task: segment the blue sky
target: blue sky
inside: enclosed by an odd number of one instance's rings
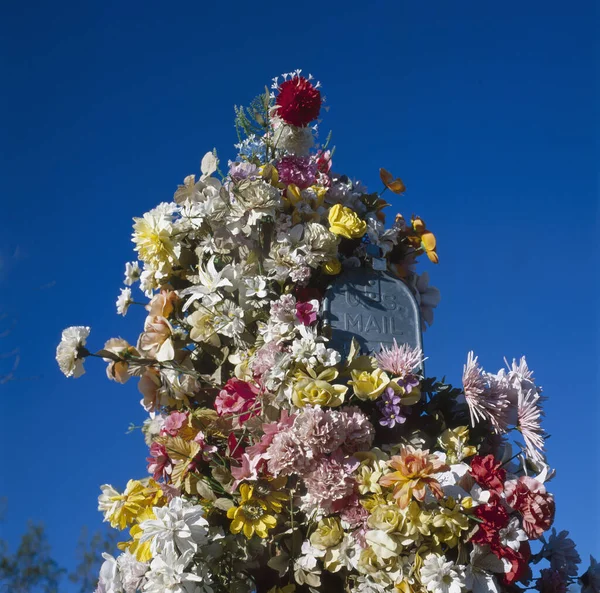
[[[202,154],[216,146],[224,160],[234,154],[233,104],[245,104],[278,74],[300,67],[321,79],[329,108],[320,129],[333,131],[336,167],[376,189],[381,165],[404,179],[409,191],[393,205],[406,215],[418,212],[437,235],[441,263],[429,273],[443,295],[434,326],[424,335],[429,372],[458,383],[467,352],[473,348],[488,371],[496,371],[509,358],[526,355],[547,395],[548,458],[558,471],[552,486],[558,505],[556,528],[572,530],[584,557],[598,552],[597,337],[597,171],[596,136],[597,23],[593,2],[388,2],[260,3],[66,1],[58,4],[37,2],[5,5],[1,21],[2,124],[0,250],[0,310],[10,334],[0,339],[2,352],[21,351],[16,381],[0,386],[1,442],[6,464],[0,478],[0,494],[10,499],[1,534],[14,542],[30,517],[45,521],[58,561],[72,567],[79,528],[101,524],[96,505],[99,485],[107,482],[121,488],[129,477],[144,477],[146,449],[139,433],[125,435],[128,424],[144,418],[134,381],[123,387],[107,381],[101,364],[87,364],[88,372],[81,380],[67,381],[56,368],[53,352],[65,325],[91,325],[91,347],[101,347],[105,339],[119,335],[134,342],[143,321],[141,311],[119,318],[113,305],[121,285],[124,262],[132,259],[131,219],[170,197],[184,176],[198,171]]]

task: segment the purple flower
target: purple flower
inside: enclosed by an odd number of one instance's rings
[[[381,399],[377,405],[382,414],[382,417],[379,421],[380,425],[392,428],[398,424],[402,424],[406,421],[407,416],[410,412],[410,408],[400,405],[401,397],[395,393],[393,389],[388,387],[385,391]]]

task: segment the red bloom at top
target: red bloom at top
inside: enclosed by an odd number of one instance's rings
[[[320,91],[307,79],[301,76],[296,76],[283,82],[279,87],[279,93],[276,100],[276,104],[278,107],[277,114],[287,123],[299,127],[303,127],[307,125],[318,117],[322,101]]]
[[[482,487],[496,492],[500,495],[504,489],[504,483],[506,479],[506,471],[501,468],[501,462],[497,461],[492,454],[483,457],[476,455],[472,458],[470,472],[477,483]]]

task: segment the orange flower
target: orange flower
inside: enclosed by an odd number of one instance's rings
[[[406,188],[404,184],[400,178],[395,178],[391,173],[384,169],[380,167],[380,177],[385,187],[391,191],[396,194],[400,194],[404,192]]]
[[[417,501],[424,501],[427,485],[433,494],[439,499],[444,495],[439,482],[431,475],[446,470],[450,468],[434,455],[429,454],[429,451],[416,449],[411,446],[403,446],[400,451],[400,455],[392,457],[388,463],[389,466],[397,471],[382,476],[379,482],[381,486],[394,488],[394,495],[400,508],[407,508],[413,496]]]
[[[437,264],[439,261],[438,255],[436,251],[436,239],[433,233],[427,229],[425,223],[421,218],[413,216],[411,219],[413,229],[417,234],[420,240],[420,247],[424,250],[431,262]]]

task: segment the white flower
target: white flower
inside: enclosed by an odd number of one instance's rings
[[[399,541],[389,534],[382,530],[371,530],[366,533],[365,539],[378,557],[385,559],[389,559],[398,555],[402,547]]]
[[[194,553],[191,549],[179,556],[172,550],[168,550],[153,558],[149,570],[146,574],[146,582],[142,591],[149,593],[213,593],[210,575],[205,567],[195,570],[196,574],[185,572],[193,557]]]
[[[266,279],[262,276],[257,276],[244,279],[244,282],[246,286],[246,291],[245,296],[248,298],[253,298],[262,299],[266,298],[268,293],[267,288],[267,284]]]
[[[307,156],[314,143],[313,128],[307,126],[300,128],[287,124],[283,120],[278,117],[273,117],[271,121],[273,128],[272,143],[275,148],[280,151],[284,151],[299,156]]]
[[[500,541],[503,545],[511,548],[516,551],[520,549],[520,542],[529,540],[526,534],[522,529],[521,530],[519,521],[517,517],[512,517],[507,526],[499,531]]]
[[[227,267],[217,272],[215,265],[215,256],[211,256],[205,267],[200,266],[198,272],[198,284],[183,290],[179,293],[182,296],[190,296],[183,308],[184,312],[188,309],[192,303],[199,299],[203,299],[204,304],[208,306],[214,304],[220,300],[219,296],[215,294],[219,288],[232,286],[231,282],[225,277]]]
[[[119,314],[125,316],[127,312],[129,307],[133,303],[132,296],[132,292],[130,288],[126,287],[127,288],[121,289],[120,294],[116,302],[117,312]]]
[[[475,545],[470,555],[470,561],[467,566],[465,572],[465,587],[473,593],[500,593],[501,590],[496,579],[492,573],[496,573],[500,574],[504,573],[504,565],[501,559],[490,552],[489,546],[483,546]]]
[[[104,521],[108,521],[110,516],[114,515],[118,507],[124,505],[119,492],[114,489],[111,485],[105,484],[101,486],[101,494],[98,499],[98,510],[104,514]]]
[[[125,276],[124,285],[130,286],[140,279],[141,270],[137,261],[132,262],[127,262],[125,269]]]
[[[60,370],[64,373],[66,377],[73,377],[77,378],[84,374],[85,371],[83,365],[84,359],[79,357],[79,352],[85,345],[90,332],[90,328],[83,326],[72,326],[63,330],[61,340],[56,351],[56,357]]]
[[[137,593],[138,589],[140,589],[145,575],[149,567],[147,563],[139,562],[129,551],[125,551],[116,559],[120,575],[124,593]]]
[[[208,533],[207,529],[208,523],[204,517],[205,514],[203,508],[184,501],[180,496],[171,500],[168,506],[154,508],[156,519],[143,521],[140,526],[143,531],[141,542],[152,540],[151,549],[155,556],[167,550],[182,554],[188,551],[195,553],[199,545],[203,545],[208,541],[207,537]]]
[[[244,312],[241,308],[236,306],[231,300],[225,300],[216,314],[215,321],[216,331],[220,334],[225,336],[234,338],[238,337],[245,330],[244,316]]]
[[[102,556],[104,560],[100,570],[98,583],[101,590],[105,593],[122,593],[123,589],[118,567],[117,562],[113,556],[107,553],[103,553]]]
[[[444,557],[433,554],[429,554],[424,560],[420,573],[421,581],[428,591],[435,593],[460,593],[462,587],[464,583],[464,578],[462,574],[462,570]]]

